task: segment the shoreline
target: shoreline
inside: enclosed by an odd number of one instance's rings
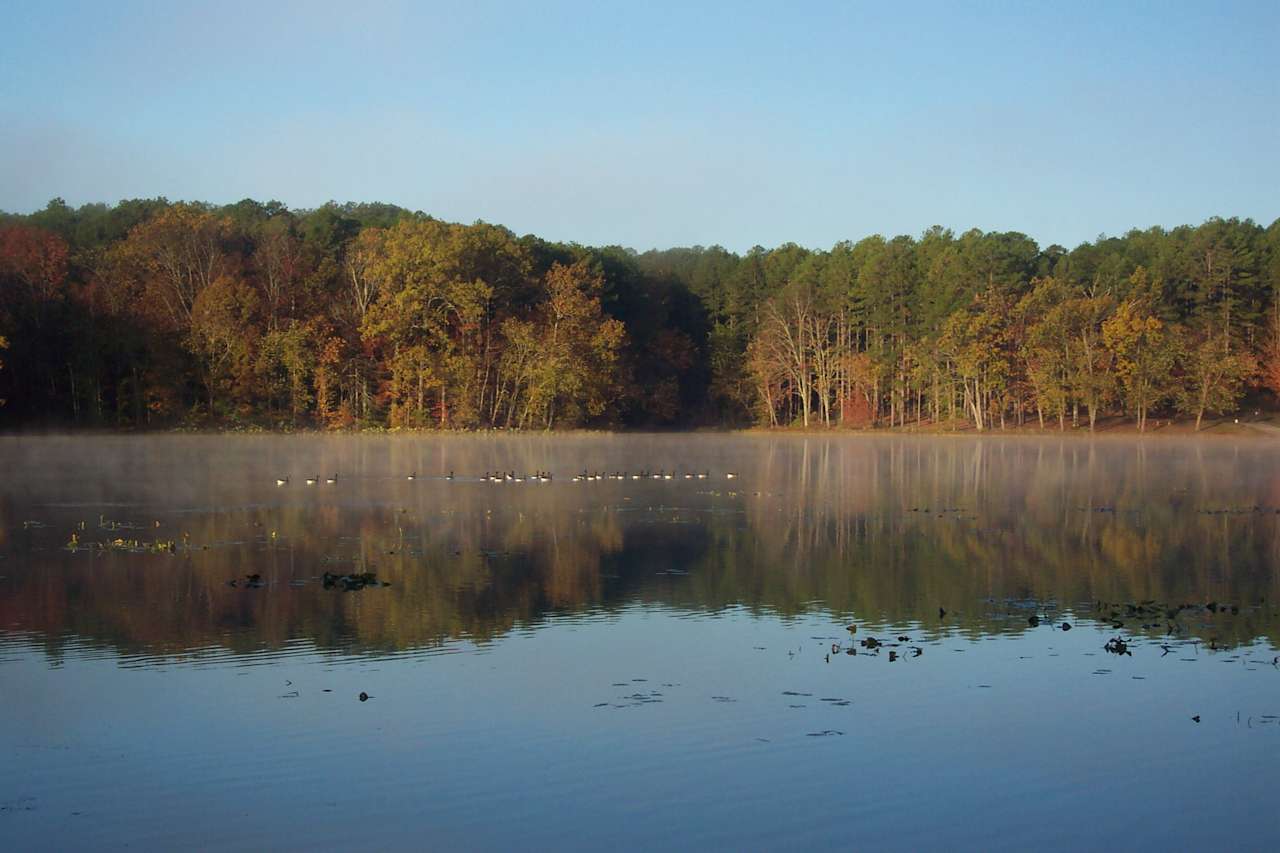
[[[770,437],[885,438],[891,437],[1014,438],[1106,439],[1131,438],[1162,440],[1174,438],[1237,439],[1280,440],[1280,418],[1269,413],[1247,419],[1223,418],[1208,422],[1197,432],[1193,420],[1164,420],[1140,433],[1131,419],[1109,418],[1100,421],[1092,432],[1086,425],[1060,430],[1055,426],[1040,427],[1035,424],[978,430],[969,423],[959,426],[944,426],[925,423],[918,426],[842,428],[802,427],[718,427],[544,430],[384,428],[325,430],[310,428],[285,429],[257,428],[170,428],[166,429],[56,428],[0,431],[0,438],[144,436],[188,436],[409,437],[465,438],[623,436],[693,436],[728,435]]]

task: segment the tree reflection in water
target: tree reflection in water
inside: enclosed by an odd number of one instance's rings
[[[1268,442],[1108,439],[585,435],[503,437],[159,437],[9,438],[0,443],[0,458],[10,473],[1,493],[0,631],[33,635],[55,656],[67,641],[170,656],[217,648],[248,652],[301,640],[326,648],[375,653],[430,647],[461,639],[483,642],[546,619],[652,604],[698,612],[737,607],[787,616],[828,611],[834,619],[978,635],[1027,631],[1029,602],[1072,612],[1072,619],[1109,618],[1094,602],[1196,604],[1175,619],[1132,616],[1125,628],[1158,635],[1174,629],[1224,645],[1277,637],[1277,553],[1280,501],[1277,453]],[[570,481],[582,471],[736,470],[738,479]],[[347,591],[322,585],[323,573],[373,572],[390,586]],[[120,537],[178,542],[173,554],[93,547]],[[490,483],[479,478],[485,471],[556,472],[552,483]],[[314,471],[339,472],[338,483],[303,485]],[[227,583],[256,572],[266,586],[256,589]],[[1197,606],[1212,601],[1226,605],[1213,614]],[[293,474],[289,486],[275,487],[277,474]],[[74,532],[82,548],[64,548]]]

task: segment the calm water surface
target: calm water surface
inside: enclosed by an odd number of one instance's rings
[[[836,438],[701,435],[476,438],[182,437],[0,438],[0,849],[548,849],[645,848],[1278,849],[1280,726],[1280,446],[1266,441]],[[571,481],[574,473],[710,470],[709,479]],[[552,483],[484,482],[482,473],[553,471]]]

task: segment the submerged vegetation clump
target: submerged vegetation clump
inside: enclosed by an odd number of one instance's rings
[[[356,591],[368,588],[388,587],[392,584],[388,582],[379,582],[375,572],[367,572],[344,574],[325,572],[322,577],[323,589],[337,589],[343,591]]]
[[[77,532],[73,532],[65,546],[66,550],[74,551],[89,549],[100,552],[115,552],[169,554],[176,554],[178,550],[178,543],[173,540],[150,540],[117,538],[96,542],[82,543]]]

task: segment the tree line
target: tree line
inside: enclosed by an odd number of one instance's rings
[[[552,242],[481,222],[463,226],[386,204],[328,204],[310,211],[247,200],[226,207],[155,199],[70,207],[57,198],[40,212],[0,216],[0,422],[10,426],[168,427],[173,426],[512,428],[744,425],[848,427],[969,424],[980,430],[1033,423],[1043,428],[1093,427],[1101,416],[1127,414],[1141,431],[1152,413],[1195,418],[1232,410],[1250,390],[1280,390],[1280,224],[1214,218],[1198,226],[1137,230],[1067,248],[1041,248],[1023,233],[930,229],[917,238],[876,236],[819,251],[790,244],[738,254],[714,246],[644,252]]]

